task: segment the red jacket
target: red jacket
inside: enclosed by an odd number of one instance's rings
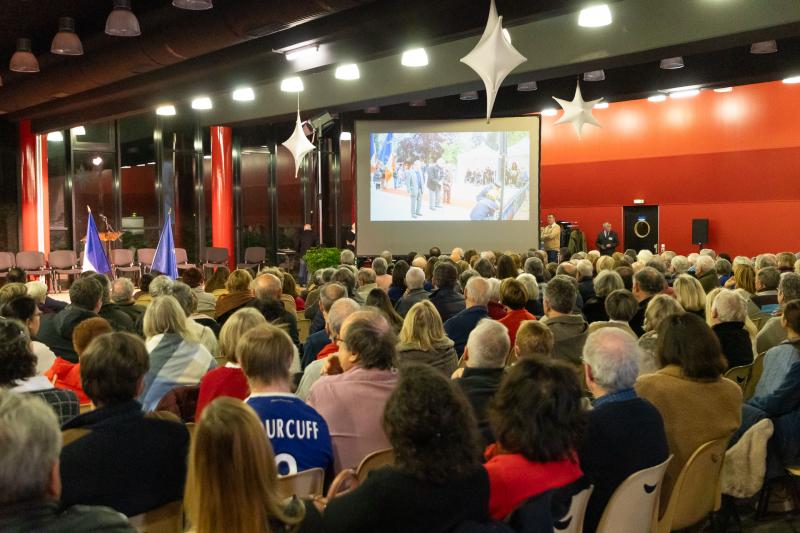
[[[521,322],[529,320],[536,320],[535,316],[530,313],[524,308],[517,310],[509,310],[505,316],[498,321],[507,327],[512,348],[515,344],[515,340],[517,332],[520,326]]]
[[[249,385],[245,376],[241,368],[226,365],[215,369],[209,372],[201,379],[195,415],[195,422],[199,422],[202,411],[208,404],[216,398],[222,396],[226,396],[236,398],[243,400],[249,395]]]
[[[334,353],[338,352],[338,344],[331,342],[322,348],[317,356],[317,359],[323,359]]]
[[[44,374],[54,385],[55,388],[64,389],[73,391],[77,395],[79,403],[82,405],[90,404],[91,400],[86,395],[83,389],[80,374],[80,363],[72,363],[58,356],[52,366]]]
[[[497,302],[489,302],[487,306],[489,317],[495,320],[500,320],[506,315],[506,311],[505,306]]]

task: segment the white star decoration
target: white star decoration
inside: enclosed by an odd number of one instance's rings
[[[502,25],[502,17],[498,16],[494,1],[492,0],[487,25],[479,42],[461,61],[473,69],[480,77],[485,85],[487,96],[487,108],[486,117],[488,122],[490,118],[497,93],[503,81],[510,72],[527,60],[513,47],[508,38],[504,35]]]
[[[563,114],[554,124],[559,124],[571,122],[579,139],[581,139],[581,131],[584,124],[590,124],[600,128],[600,123],[593,117],[592,112],[593,107],[602,100],[602,98],[588,102],[583,100],[580,88],[580,83],[578,82],[574,98],[571,102],[554,97],[553,98],[564,110]]]
[[[312,151],[316,148],[307,138],[303,130],[298,106],[297,118],[295,128],[289,139],[282,143],[291,153],[294,159],[295,165],[295,177],[297,177],[299,171],[299,167],[305,155]]]

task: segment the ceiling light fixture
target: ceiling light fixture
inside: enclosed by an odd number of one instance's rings
[[[525,82],[517,84],[517,91],[522,92],[529,92],[537,90],[538,86],[536,81],[528,81],[530,82]]]
[[[319,48],[316,44],[315,46],[304,47],[293,49],[285,52],[285,56],[288,61],[292,61],[300,59],[309,59],[315,57],[319,54]]]
[[[285,79],[281,81],[280,89],[284,92],[302,92],[304,89],[304,85],[302,81],[299,77],[291,77]]]
[[[666,101],[667,97],[666,95],[662,94],[657,94],[659,95],[654,95],[647,98],[648,101],[656,103]]]
[[[107,19],[105,29],[106,34],[119,37],[135,37],[141,35],[141,31],[138,19],[132,11],[130,0],[113,0],[114,7]]]
[[[380,112],[380,107],[375,106],[373,107],[368,107],[363,111],[367,114],[379,114]]]
[[[689,89],[691,90],[686,90],[670,92],[670,98],[677,99],[691,98],[700,94],[700,89]]]
[[[594,6],[588,7],[581,10],[579,13],[578,25],[582,27],[603,27],[611,24],[613,20],[609,6],[606,4],[600,4]]]
[[[250,101],[254,101],[255,97],[254,90],[249,87],[242,87],[234,90],[232,94],[232,98],[234,101],[245,102]]]
[[[600,69],[601,70],[596,70],[583,73],[583,80],[589,82],[596,82],[605,80],[605,75],[604,70]]]
[[[660,61],[660,68],[666,70],[673,70],[677,69],[684,68],[685,65],[682,56],[677,56],[675,57],[665,58]]]
[[[201,10],[207,10],[213,8],[213,0],[173,0],[172,4],[173,6],[181,9],[198,11]]]
[[[202,96],[204,97],[198,97],[192,100],[191,105],[192,109],[199,110],[209,110],[213,108],[212,100],[208,97]]]
[[[61,131],[54,131],[48,133],[46,139],[50,142],[63,142],[64,139],[63,134]]]
[[[544,116],[555,116],[558,114],[557,113],[556,109],[552,108],[546,108],[541,111],[541,115]]]
[[[784,84],[796,84],[800,83],[800,76],[791,76],[793,77],[789,77],[782,80]]]
[[[69,17],[61,17],[59,20],[59,29],[57,34],[55,35],[51,44],[51,53],[59,55],[83,55],[83,47],[80,39],[75,32],[75,20]]]
[[[724,87],[722,88],[716,88],[712,90],[716,93],[729,93],[733,91],[733,88],[731,87]]]
[[[460,93],[459,97],[461,101],[471,101],[478,100],[479,96],[477,91],[466,91],[468,92]]]
[[[609,108],[609,103],[607,102],[601,102],[593,106],[594,109],[605,109]]]
[[[750,48],[750,53],[758,55],[765,54],[776,53],[778,50],[777,42],[774,40],[770,40],[768,41],[764,41],[753,43]]]
[[[429,62],[427,53],[424,48],[416,48],[405,51],[402,55],[401,62],[402,66],[418,68],[426,66]]]
[[[86,131],[84,126],[78,126],[70,129],[72,135],[77,136],[81,136],[86,134]]]
[[[40,71],[37,57],[32,53],[31,40],[27,38],[21,38],[17,40],[16,51],[11,58],[9,68],[11,71],[25,73],[35,73]]]
[[[354,80],[358,80],[360,77],[360,72],[359,68],[357,64],[349,63],[351,64],[343,64],[336,68],[335,73],[335,77],[336,79],[349,81]]]
[[[176,110],[173,105],[164,105],[156,108],[156,114],[160,116],[176,116]]]
[[[95,156],[91,161],[94,166],[98,166],[102,165],[103,161],[102,157],[99,156]]]
[[[351,141],[352,137],[351,133],[346,131],[342,131],[340,134],[340,141],[347,142]]]
[[[422,99],[424,100],[413,100],[409,102],[409,106],[412,107],[424,107],[427,105],[426,100]]]

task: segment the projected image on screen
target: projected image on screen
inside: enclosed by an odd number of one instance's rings
[[[370,133],[370,221],[472,221],[529,220],[530,167],[530,133],[526,131],[484,131],[486,132]]]

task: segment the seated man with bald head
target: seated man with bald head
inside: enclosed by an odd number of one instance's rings
[[[247,305],[256,308],[264,317],[267,321],[275,325],[284,327],[298,350],[302,347],[300,343],[296,317],[291,312],[287,311],[281,301],[282,289],[282,282],[276,275],[268,273],[264,273],[255,278],[253,282],[253,290],[256,298]]]
[[[464,295],[466,308],[444,322],[445,333],[454,343],[454,347],[459,358],[463,352],[470,334],[477,324],[483,319],[488,317],[488,306],[491,290],[490,282],[485,277],[473,276],[468,280],[464,290]]]
[[[414,304],[424,300],[428,300],[430,295],[424,288],[425,278],[425,274],[423,270],[417,267],[411,267],[406,274],[405,281],[407,287],[407,291],[398,301],[395,306],[396,311],[404,318]]]
[[[392,365],[396,355],[397,340],[392,327],[378,310],[362,310],[351,314],[343,324],[338,339],[339,353],[330,357],[326,375],[320,378],[312,387],[307,402],[321,414],[328,424],[333,443],[335,471],[340,471],[345,468],[355,468],[370,453],[391,447],[381,424],[385,404],[397,384],[398,376]]]
[[[302,366],[304,368],[316,359],[321,350],[331,342],[327,328],[328,314],[333,304],[338,300],[347,297],[347,289],[341,284],[334,282],[329,282],[322,286],[320,290],[318,303],[319,311],[312,322],[310,331],[311,333],[306,340],[303,347]],[[321,326],[315,328],[315,324],[319,318]]]

